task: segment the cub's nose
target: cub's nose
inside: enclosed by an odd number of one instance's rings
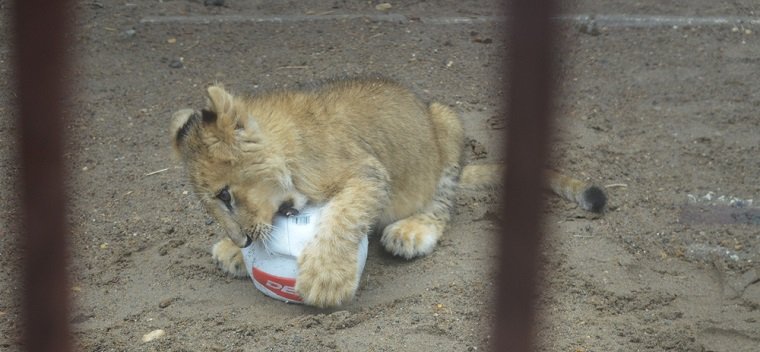
[[[278,213],[282,215],[284,215],[288,217],[293,216],[295,216],[299,214],[298,210],[294,208],[294,205],[292,200],[291,200],[284,202],[279,206]]]

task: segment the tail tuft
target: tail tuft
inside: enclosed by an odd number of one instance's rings
[[[605,208],[607,201],[607,197],[605,193],[602,189],[597,186],[590,186],[584,191],[583,191],[581,199],[579,203],[582,208],[588,211],[599,213]]]

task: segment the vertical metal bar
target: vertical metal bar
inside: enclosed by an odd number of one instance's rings
[[[533,330],[535,319],[535,300],[538,266],[538,251],[541,240],[542,190],[544,164],[547,156],[552,102],[553,72],[552,62],[553,26],[550,20],[554,13],[555,5],[553,1],[512,0],[506,14],[511,18],[509,28],[510,38],[506,47],[507,53],[511,59],[507,68],[509,80],[504,80],[509,95],[507,112],[509,120],[506,145],[507,151],[507,167],[502,205],[504,224],[501,240],[501,262],[498,275],[496,316],[494,336],[494,346],[497,351],[530,351],[534,349]]]
[[[63,152],[63,124],[62,102],[65,97],[64,71],[68,28],[68,1],[18,0],[14,3],[15,79],[18,102],[17,124],[21,155],[21,190],[20,197],[23,215],[20,229],[24,268],[22,301],[24,349],[28,351],[70,351],[70,333],[68,323],[69,293],[66,267],[66,233]]]

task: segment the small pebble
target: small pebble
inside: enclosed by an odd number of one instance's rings
[[[150,332],[142,336],[142,342],[149,342],[162,337],[165,335],[165,331],[162,329],[158,329]]]
[[[173,59],[169,62],[169,67],[172,68],[183,68],[183,62],[182,58],[176,59],[177,58]]]
[[[381,3],[375,6],[376,10],[382,11],[386,11],[392,8],[392,5],[389,3]]]
[[[597,36],[601,34],[600,30],[595,22],[591,22],[589,23],[584,23],[579,26],[579,31],[584,34],[587,34],[593,36]]]
[[[204,0],[204,5],[207,6],[224,6],[225,2],[225,0]]]
[[[170,306],[174,299],[172,298],[168,298],[163,300],[159,303],[159,307],[162,308],[166,308],[169,306]]]
[[[131,38],[135,36],[136,35],[136,31],[133,29],[129,29],[122,32],[121,35],[124,38]]]

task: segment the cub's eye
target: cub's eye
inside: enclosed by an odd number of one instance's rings
[[[230,207],[231,199],[231,195],[229,191],[229,186],[225,186],[216,196],[217,198],[223,202],[229,207]]]

